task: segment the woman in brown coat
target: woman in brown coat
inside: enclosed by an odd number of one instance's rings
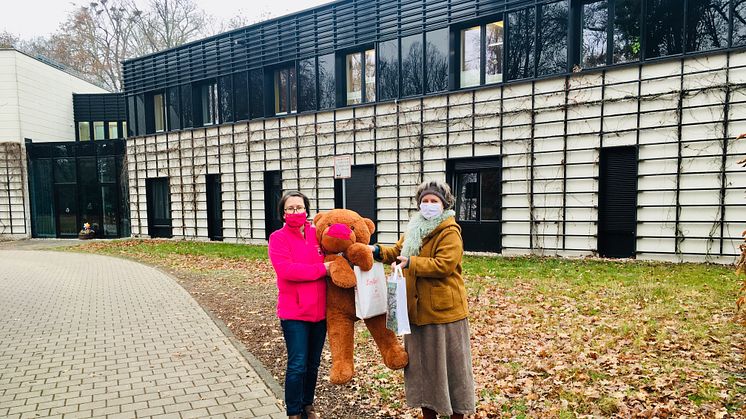
[[[455,220],[453,210],[454,198],[447,184],[432,181],[423,183],[418,187],[416,195],[420,210],[410,221],[405,234],[394,246],[373,245],[372,249],[375,257],[385,263],[399,262],[406,278],[408,311],[412,333],[405,336],[405,346],[409,356],[409,364],[404,371],[407,404],[411,407],[423,409],[423,419],[436,419],[438,414],[448,415],[452,418],[460,418],[475,412],[475,396],[470,347],[467,299],[462,273],[463,245],[460,228]]]

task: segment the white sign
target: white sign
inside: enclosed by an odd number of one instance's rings
[[[344,179],[351,178],[351,173],[352,159],[350,155],[344,155],[340,156],[334,156],[334,179]]]

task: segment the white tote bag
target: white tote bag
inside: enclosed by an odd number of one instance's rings
[[[406,284],[406,280],[400,267],[397,265],[387,281],[387,328],[398,335],[402,335],[411,333],[408,315]]]
[[[358,266],[354,266],[354,272],[357,280],[357,284],[355,290],[355,296],[356,316],[361,319],[365,319],[386,313],[387,309],[387,292],[386,277],[382,263],[376,262],[371,270],[367,271],[362,271]]]

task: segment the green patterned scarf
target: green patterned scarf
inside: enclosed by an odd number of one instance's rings
[[[419,211],[409,222],[402,247],[401,255],[408,258],[419,254],[423,243],[423,239],[428,235],[447,218],[455,216],[454,210],[446,210],[440,215],[429,220],[424,218]]]

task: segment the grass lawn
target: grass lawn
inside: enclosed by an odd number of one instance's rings
[[[731,267],[699,264],[678,264],[523,257],[512,258],[465,257],[463,264],[470,301],[473,363],[477,388],[477,417],[635,417],[746,417],[745,316],[734,309],[740,283]],[[274,276],[266,256],[266,247],[193,242],[125,240],[89,243],[70,249],[132,258],[170,271],[179,278],[193,278],[183,284],[201,303],[221,317],[254,354],[282,381],[284,345],[274,318]],[[357,327],[356,378],[347,388],[333,388],[327,382],[320,405],[328,417],[345,417],[346,412],[367,412],[374,417],[414,417],[416,412],[405,407],[402,374],[385,369],[365,328]],[[242,293],[253,296],[254,314],[260,317],[252,326],[244,321]],[[248,330],[262,327],[257,321],[264,323],[262,334]],[[329,368],[327,351],[322,368]]]

